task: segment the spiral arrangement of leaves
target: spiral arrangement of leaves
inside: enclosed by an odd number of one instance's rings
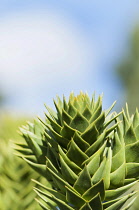
[[[72,210],[76,209],[99,210],[118,210],[120,209],[125,210],[130,208],[136,199],[138,190],[134,190],[128,193],[126,193],[138,183],[139,165],[138,146],[139,148],[139,115],[138,111],[131,117],[129,116],[128,109],[118,114],[111,112],[114,104],[107,110],[102,110],[102,98],[100,95],[96,101],[94,96],[90,99],[88,95],[81,92],[77,97],[72,92],[67,102],[64,96],[62,101],[58,96],[56,101],[54,100],[56,111],[46,106],[48,113],[45,113],[46,118],[45,122],[39,119],[21,128],[20,130],[25,141],[24,144],[17,143],[15,147],[21,157],[36,171],[47,180],[45,185],[34,180],[39,185],[35,190],[40,199],[37,200],[43,209],[59,209],[64,210],[68,209]],[[118,117],[123,115],[123,121]]]

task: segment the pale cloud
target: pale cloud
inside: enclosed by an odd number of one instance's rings
[[[46,102],[46,99],[40,98],[44,96],[44,91],[47,98],[55,96],[54,94],[64,93],[71,90],[75,90],[83,89],[87,83],[88,72],[89,66],[92,65],[94,56],[85,37],[85,35],[76,24],[65,18],[65,20],[59,15],[50,13],[47,10],[45,14],[25,13],[10,15],[0,20],[0,82],[5,89],[12,95],[19,107],[19,109],[24,107],[28,108],[32,101],[37,104],[39,99],[41,103]]]

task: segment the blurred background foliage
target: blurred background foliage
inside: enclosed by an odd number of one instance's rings
[[[34,199],[36,195],[35,194],[33,190],[34,183],[30,180],[33,178],[39,180],[41,180],[40,179],[39,175],[35,172],[20,158],[14,155],[14,152],[12,146],[12,140],[16,141],[22,141],[22,139],[18,133],[17,134],[18,127],[24,124],[25,124],[25,118],[22,117],[16,118],[8,114],[1,113],[0,116],[0,209],[3,210],[20,210],[18,209],[25,210],[37,210],[41,209]]]
[[[123,84],[124,90],[125,91],[124,102],[126,101],[128,104],[130,113],[134,113],[137,106],[138,109],[139,107],[139,26],[136,26],[131,34],[131,36],[129,40],[129,44],[126,52],[121,61],[119,61],[119,64],[117,72],[118,72],[119,77],[121,80]]]
[[[137,25],[133,30],[129,36],[129,42],[127,46],[128,46],[121,60],[119,60],[118,67],[116,70],[117,73],[122,83],[124,90],[123,98],[124,98],[123,102],[123,106],[125,106],[125,103],[126,101],[129,107],[129,111],[131,115],[135,112],[136,108],[138,108],[139,110],[139,25]],[[134,204],[134,205],[131,210],[137,210],[139,209],[138,204],[139,206],[139,195]],[[139,184],[135,187],[139,188]]]

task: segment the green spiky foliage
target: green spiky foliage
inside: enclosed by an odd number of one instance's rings
[[[107,110],[102,110],[102,99],[101,95],[96,101],[94,96],[90,99],[88,95],[81,92],[77,97],[72,92],[67,102],[64,96],[62,101],[58,96],[55,102],[56,112],[46,106],[48,113],[45,114],[47,120],[43,121],[40,119],[35,121],[34,124],[30,124],[20,129],[25,140],[25,144],[18,144],[17,151],[31,167],[45,177],[47,181],[45,185],[36,181],[38,187],[34,189],[39,197],[38,201],[43,209],[51,209],[72,210],[76,209],[83,210],[120,210],[118,209],[126,210],[130,208],[136,199],[137,193],[136,189],[131,191],[136,185],[138,181],[138,176],[139,172],[138,167],[139,161],[137,155],[137,151],[134,146],[133,140],[134,134],[127,127],[127,122],[125,122],[125,115],[123,112],[124,122],[124,126],[119,119],[120,114],[110,113],[114,105],[114,104]],[[135,113],[134,128],[135,128],[138,122],[139,117]],[[136,150],[136,153],[132,154],[133,149]],[[35,133],[34,130],[40,130],[41,131]],[[136,167],[132,167],[132,163]]]
[[[40,179],[40,175],[38,174],[29,167],[22,159],[17,157],[14,155],[14,151],[12,147],[12,143],[9,139],[15,139],[21,143],[22,141],[21,137],[20,136],[17,132],[18,127],[22,125],[25,121],[24,119],[20,119],[14,118],[8,115],[5,116],[1,115],[0,122],[0,209],[3,210],[20,210],[18,209],[25,210],[23,209],[30,210],[37,210],[41,209],[34,199],[36,197],[32,190],[35,185],[31,182],[31,178],[33,178],[39,181]]]
[[[125,147],[126,166],[126,181],[131,183],[133,181],[137,179],[139,179],[139,158],[138,154],[139,148],[139,113],[137,108],[135,112],[135,113],[130,116],[128,108],[128,106],[126,103],[126,108],[125,112],[123,109],[122,119],[123,117],[123,124],[121,125],[120,132],[121,132],[123,137],[124,137]],[[139,194],[138,192],[138,197],[134,203],[132,207],[133,210],[138,210],[139,198]],[[137,190],[139,189],[139,184],[136,184],[135,187],[136,191]]]
[[[139,157],[138,153],[139,149],[139,113],[137,109],[136,110],[135,115],[134,113],[131,117],[129,114],[128,107],[126,104],[126,111],[123,110],[122,115],[123,121],[124,122],[117,127],[119,127],[118,130],[117,134],[118,140],[123,138],[124,139],[125,149],[125,153],[126,171],[126,183],[130,183],[134,180],[138,179],[139,177]],[[121,149],[119,147],[119,155]],[[123,158],[121,157],[121,159],[125,159]],[[121,153],[123,154],[122,151]],[[120,159],[119,157],[118,159]]]

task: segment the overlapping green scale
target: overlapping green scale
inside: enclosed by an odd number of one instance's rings
[[[131,182],[132,182],[133,179],[138,179],[139,177],[139,128],[139,113],[137,109],[136,110],[134,115],[130,116],[128,111],[128,107],[126,104],[126,108],[125,112],[123,109],[123,121],[124,123],[122,124],[121,131],[123,134],[124,142],[125,146],[125,150],[126,168],[126,174],[125,178],[128,183]]]
[[[139,145],[138,138],[138,131],[139,115],[137,111],[131,120],[128,113],[123,113],[123,124],[119,119],[120,114],[110,113],[114,105],[114,104],[107,110],[102,110],[102,98],[100,95],[96,101],[94,96],[90,99],[88,95],[81,92],[77,97],[71,94],[67,102],[64,96],[62,101],[58,96],[54,103],[56,108],[56,112],[46,106],[48,112],[45,114],[46,118],[44,122],[40,119],[35,121],[34,125],[30,124],[20,130],[26,142],[26,145],[20,145],[19,154],[17,155],[24,157],[28,164],[48,180],[50,184],[45,186],[40,183],[37,183],[39,187],[35,189],[40,198],[39,203],[43,209],[57,209],[57,207],[62,210],[70,209],[103,210],[103,209],[110,210],[129,209],[136,197],[137,191],[132,192],[125,194],[130,188],[135,186],[138,181],[139,167],[138,149]],[[35,134],[33,127],[40,131]]]

